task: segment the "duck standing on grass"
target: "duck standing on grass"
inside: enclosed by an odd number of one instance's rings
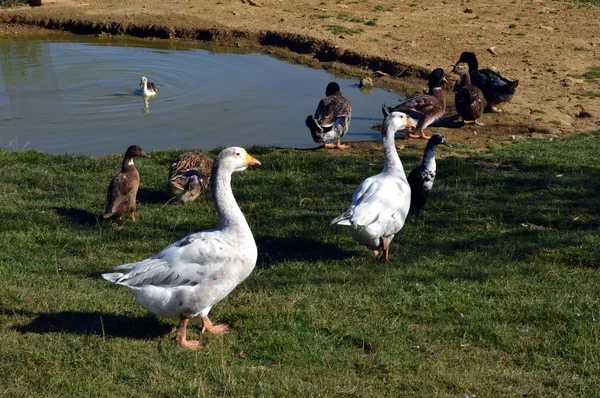
[[[442,135],[436,133],[431,136],[425,148],[422,163],[414,169],[408,176],[408,180],[411,190],[411,199],[409,212],[418,218],[421,210],[427,202],[435,179],[436,173],[435,148],[440,144],[451,147]]]
[[[334,148],[341,149],[349,147],[340,143],[341,139],[347,132],[350,125],[352,106],[349,100],[344,97],[337,82],[330,82],[326,88],[326,97],[321,99],[315,112],[314,116],[308,115],[305,121],[306,126],[310,129],[313,140],[317,143],[323,143],[325,148]]]
[[[461,65],[456,65],[453,69],[453,73],[457,74],[460,78],[455,95],[455,107],[457,112],[462,119],[464,124],[473,123],[480,126],[484,126],[477,119],[481,116],[486,106],[486,102],[481,89],[471,84],[470,76],[467,69]]]
[[[501,112],[501,110],[493,106],[505,102],[511,100],[519,83],[519,80],[511,81],[505,78],[498,73],[490,69],[479,69],[479,64],[474,52],[462,52],[455,66],[462,62],[467,63],[471,82],[475,86],[480,88],[484,96],[487,103],[487,110],[494,112]]]
[[[104,218],[109,218],[115,216],[121,219],[124,214],[129,212],[131,215],[131,220],[135,222],[136,197],[140,182],[139,173],[134,164],[133,158],[138,156],[150,158],[138,145],[132,145],[126,150],[122,163],[121,170],[118,174],[114,176],[109,185],[107,191]]]
[[[409,134],[409,138],[416,138],[429,139],[430,137],[425,135],[423,131],[426,128],[444,115],[446,106],[446,100],[441,87],[442,82],[448,83],[444,75],[444,70],[438,67],[428,75],[428,82],[429,90],[428,94],[422,94],[409,98],[392,108],[384,106],[384,117],[386,113],[397,112],[401,112],[406,114],[410,118],[417,121],[415,129],[418,130],[419,134]]]
[[[179,320],[179,325],[175,340],[181,346],[194,351],[204,346],[197,341],[187,340],[186,333],[189,319],[201,317],[203,325],[202,331],[218,334],[227,333],[230,329],[227,324],[214,325],[208,317],[211,308],[227,296],[234,288],[248,277],[254,268],[257,260],[257,248],[250,228],[233,195],[231,187],[231,177],[233,172],[245,170],[249,166],[262,164],[240,147],[231,147],[222,151],[214,160],[210,185],[220,222],[219,228],[194,233],[170,245],[154,256],[143,261],[117,266],[114,270],[129,270],[125,273],[118,272],[103,274],[103,278],[111,282],[128,287],[134,295],[141,306],[158,316]]]
[[[177,157],[173,162],[170,167],[168,178],[169,189],[176,199],[177,202],[186,203],[195,200],[203,190],[207,188],[209,184],[213,160],[201,152],[186,152]]]
[[[147,78],[143,75],[140,82],[140,86],[143,86],[140,90],[140,94],[145,97],[149,97],[154,96],[157,94],[157,90],[156,85],[152,82],[148,82]]]
[[[381,130],[381,138],[385,162],[382,172],[363,181],[355,191],[352,198],[352,202],[344,213],[331,221],[330,225],[339,225],[345,228],[348,234],[357,241],[375,252],[376,259],[388,261],[389,255],[389,245],[395,234],[402,229],[410,207],[411,191],[401,162],[396,149],[394,137],[397,130],[415,126],[405,114],[395,111],[385,117]]]

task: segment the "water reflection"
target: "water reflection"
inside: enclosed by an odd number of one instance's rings
[[[142,113],[144,114],[148,114],[149,112],[149,97],[146,96],[142,96],[143,102],[143,106]]]

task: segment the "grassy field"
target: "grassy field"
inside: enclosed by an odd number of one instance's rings
[[[467,150],[442,148],[432,200],[419,219],[409,223],[392,243],[390,263],[375,262],[373,255],[336,228],[329,228],[329,221],[345,209],[356,186],[366,177],[381,171],[380,153],[372,160],[365,151],[354,156],[336,152],[248,148],[264,165],[233,176],[234,192],[253,230],[259,249],[258,265],[251,277],[211,311],[213,321],[230,323],[234,331],[225,336],[200,335],[209,346],[205,351],[188,352],[173,344],[175,322],[149,317],[125,288],[111,285],[98,276],[119,264],[147,258],[186,234],[215,226],[218,222],[208,194],[195,203],[183,206],[169,204],[164,188],[169,164],[177,152],[157,152],[136,162],[142,181],[136,223],[126,223],[122,229],[97,217],[103,210],[105,188],[119,166],[121,155],[102,158],[51,155],[30,151],[0,151],[0,396],[9,397],[185,397],[192,396],[447,397],[568,397],[597,396],[600,389],[600,164],[600,137],[599,133],[560,139],[519,142],[466,157]],[[422,143],[411,142],[400,154],[408,171],[421,159]],[[189,338],[199,337],[200,330],[195,322],[189,330]]]

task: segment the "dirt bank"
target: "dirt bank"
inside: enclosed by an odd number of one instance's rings
[[[521,137],[559,135],[600,129],[600,49],[599,8],[587,3],[502,0],[493,3],[421,0],[395,1],[353,0],[296,2],[280,0],[229,0],[202,2],[187,0],[164,1],[120,0],[98,0],[91,4],[81,1],[58,0],[40,7],[22,7],[0,11],[0,33],[6,35],[37,33],[47,29],[79,33],[125,35],[165,40],[197,40],[270,52],[304,64],[326,68],[339,75],[356,77],[373,76],[376,85],[413,94],[422,89],[424,74],[437,67],[449,68],[464,50],[476,51],[482,67],[495,67],[508,78],[520,80],[519,88],[512,102],[503,106],[504,113],[483,115],[484,127],[461,127],[449,117],[438,130],[454,141],[459,140],[474,146]],[[453,104],[453,96],[448,86],[448,101]],[[599,68],[596,75],[587,73],[595,67]],[[391,75],[381,77],[375,71]]]

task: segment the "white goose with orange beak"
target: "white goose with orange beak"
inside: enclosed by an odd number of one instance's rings
[[[139,262],[117,266],[114,270],[129,270],[125,273],[117,272],[102,275],[104,279],[129,288],[141,306],[158,316],[175,319],[180,322],[175,341],[185,348],[195,350],[203,347],[200,342],[187,340],[186,335],[188,319],[200,317],[203,323],[202,331],[218,334],[229,332],[230,328],[227,324],[214,325],[207,316],[214,305],[226,297],[233,289],[247,278],[255,267],[257,256],[257,248],[250,228],[233,195],[231,187],[232,172],[245,170],[249,166],[262,164],[250,155],[241,147],[231,147],[222,151],[214,160],[211,175],[211,190],[220,221],[219,228],[194,233],[170,245],[154,256]]]
[[[381,128],[381,137],[385,163],[382,172],[363,181],[355,191],[351,203],[345,212],[333,220],[329,224],[343,226],[350,236],[363,245],[374,251],[378,260],[388,261],[389,255],[389,245],[393,238],[403,227],[410,208],[411,192],[403,166],[397,152],[394,139],[395,131],[416,126],[405,113],[395,111],[389,112],[384,106],[383,111],[386,115]]]

